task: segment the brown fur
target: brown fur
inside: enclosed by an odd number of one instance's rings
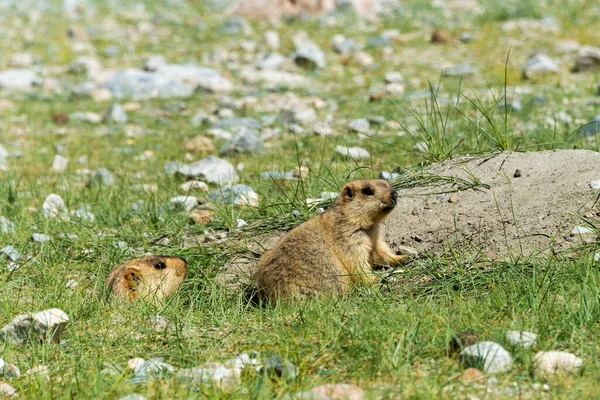
[[[179,257],[159,256],[150,256],[131,260],[115,268],[109,275],[106,281],[106,285],[115,297],[125,300],[134,300],[140,297],[146,299],[163,299],[174,293],[179,287],[187,275],[187,264],[185,260]]]
[[[256,274],[260,298],[274,302],[279,297],[292,297],[325,293],[344,293],[353,285],[371,285],[376,281],[371,269],[376,265],[383,264],[395,265],[407,261],[407,256],[394,254],[383,240],[380,233],[380,224],[396,205],[396,193],[385,180],[356,180],[346,184],[334,205],[325,213],[314,217],[291,230],[270,250],[265,252],[260,260]]]

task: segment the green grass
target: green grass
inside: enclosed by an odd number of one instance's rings
[[[276,29],[281,37],[281,54],[293,52],[292,34],[305,30],[327,52],[328,69],[308,74],[317,84],[308,91],[295,91],[299,97],[318,96],[334,107],[316,111],[321,119],[332,113],[335,136],[294,135],[278,122],[282,135],[269,141],[264,153],[226,157],[234,165],[244,163],[240,180],[260,193],[260,208],[249,209],[215,205],[216,218],[207,226],[191,225],[185,213],[162,208],[172,197],[182,194],[180,178],[165,175],[164,162],[185,160],[184,142],[207,131],[207,126],[193,128],[188,120],[199,110],[214,110],[223,97],[201,92],[185,100],[143,101],[126,127],[77,123],[58,126],[51,121],[55,112],[102,111],[109,105],[70,99],[68,90],[55,95],[40,89],[33,95],[0,94],[13,104],[0,112],[0,143],[12,153],[9,171],[0,171],[0,213],[17,225],[15,233],[0,233],[0,248],[10,243],[22,254],[18,270],[9,273],[6,260],[0,258],[0,327],[19,314],[56,307],[65,311],[71,320],[59,344],[30,344],[22,348],[0,343],[0,357],[24,370],[45,364],[50,370],[50,380],[37,376],[5,380],[18,389],[20,398],[118,398],[136,392],[151,398],[278,398],[325,383],[353,382],[365,389],[369,398],[461,398],[471,394],[485,398],[485,387],[460,382],[461,364],[448,345],[453,334],[469,329],[508,348],[515,359],[513,370],[498,376],[496,399],[508,397],[516,382],[524,396],[542,397],[531,385],[546,382],[531,372],[534,351],[558,349],[573,352],[585,360],[583,372],[550,382],[549,398],[595,398],[600,394],[597,387],[600,303],[598,262],[592,261],[598,242],[567,256],[482,264],[476,244],[448,249],[445,256],[423,255],[398,273],[381,272],[381,286],[358,290],[345,297],[274,308],[252,306],[243,293],[230,293],[215,284],[216,275],[234,254],[248,251],[238,244],[267,232],[288,228],[318,212],[304,201],[329,191],[337,192],[348,179],[377,176],[381,170],[402,170],[395,187],[427,186],[432,191],[446,182],[426,173],[426,165],[465,154],[486,154],[502,150],[533,150],[583,148],[600,151],[600,137],[585,139],[575,129],[597,114],[597,74],[568,74],[570,58],[562,58],[561,73],[531,82],[522,80],[520,68],[530,51],[543,48],[555,59],[554,40],[575,39],[594,46],[600,12],[593,1],[577,0],[564,6],[555,1],[483,2],[481,15],[459,10],[449,13],[417,0],[401,2],[401,9],[364,30],[347,28],[358,23],[353,16],[341,16],[336,26],[323,19],[296,18],[278,25],[255,23],[249,39],[260,43],[265,29]],[[218,32],[226,16],[212,12],[203,2],[188,2],[184,8],[167,7],[157,0],[143,3],[157,26],[134,41],[111,26],[138,27],[138,12],[111,11],[98,1],[99,15],[77,22],[91,29],[90,40],[106,68],[140,67],[146,55],[160,53],[173,63],[201,62],[219,47],[243,54],[236,43],[241,37],[224,37]],[[275,352],[295,363],[301,372],[296,380],[277,379],[249,370],[243,372],[240,385],[227,392],[209,385],[198,388],[170,377],[140,385],[129,382],[128,359],[160,357],[176,367],[187,368],[211,361],[222,362],[253,349],[263,355]],[[163,305],[136,303],[122,307],[105,299],[104,279],[115,265],[147,253],[177,255],[187,259],[190,273],[180,292]],[[75,57],[58,7],[32,24],[28,13],[0,13],[0,27],[13,38],[0,39],[0,69],[7,69],[11,54],[29,50],[45,65],[67,65]],[[329,48],[329,39],[338,32],[362,42],[386,29],[399,29],[404,42],[392,44],[390,55],[381,48],[367,48],[377,65],[366,71],[351,63],[345,66]],[[70,211],[89,204],[95,222],[45,220],[40,213],[44,198],[52,192],[62,196]],[[558,34],[534,33],[534,39],[523,39],[520,31],[503,31],[502,23],[518,18],[537,18],[550,14],[564,27]],[[389,70],[403,72],[407,95],[368,102],[369,86],[381,83]],[[383,125],[364,138],[347,131],[347,120],[376,114],[397,125]],[[456,39],[464,30],[475,34],[472,44],[431,45],[426,37],[436,28],[448,29]],[[504,336],[510,328],[536,332],[539,340],[533,350],[511,349]],[[440,79],[440,63],[451,64],[466,60],[480,71],[473,77]],[[311,169],[307,178],[286,183],[260,177],[265,170],[288,171],[303,164]],[[373,156],[360,164],[336,158],[334,149],[337,144],[365,147]],[[106,166],[117,178],[114,187],[86,187],[88,172]],[[208,231],[227,232],[228,241],[192,246],[183,243]],[[65,174],[55,174],[49,170],[57,150],[70,160]],[[69,85],[85,81],[86,77],[55,72],[50,75]],[[546,123],[563,110],[575,121],[570,126]],[[166,332],[155,332],[150,319],[159,314],[170,323]],[[40,245],[29,238],[33,232],[51,234],[53,240]],[[238,71],[228,63],[206,63],[238,78]],[[251,109],[235,110],[236,116],[259,117],[267,113]],[[505,101],[519,99],[524,106],[521,111],[507,111]],[[115,44],[122,52],[116,57],[103,56],[102,49]],[[230,94],[234,99],[249,94],[261,99],[268,93],[260,90]],[[140,184],[157,184],[159,191],[151,194],[134,188]],[[132,203],[144,200],[143,213],[131,212]],[[20,40],[22,29],[29,29],[33,39]],[[238,217],[249,222],[244,229],[234,227]],[[362,74],[366,85],[360,88],[352,79]],[[73,290],[64,288],[69,279],[79,282]],[[476,180],[457,183],[466,187],[481,185]],[[588,218],[589,225],[599,227],[598,218]],[[111,365],[120,371],[115,375],[105,373]],[[414,147],[419,141],[427,145],[424,152]],[[181,101],[186,105],[181,111],[173,111]],[[218,149],[225,141],[214,139]]]

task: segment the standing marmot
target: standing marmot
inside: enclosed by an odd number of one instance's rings
[[[133,300],[139,297],[146,298],[150,300],[157,299],[163,299],[174,293],[178,288],[187,275],[187,264],[185,260],[179,257],[161,256],[150,256],[131,260],[115,268],[109,275],[106,281],[106,285],[114,296],[123,299]]]
[[[355,180],[345,185],[334,205],[325,213],[312,218],[288,232],[271,250],[265,252],[259,262],[256,274],[259,297],[274,302],[279,297],[292,297],[300,295],[310,295],[331,292],[345,293],[352,284],[370,285],[374,283],[375,278],[372,273],[372,266],[380,264],[398,264],[406,261],[407,257],[394,254],[380,236],[380,224],[396,205],[397,195],[386,180]]]

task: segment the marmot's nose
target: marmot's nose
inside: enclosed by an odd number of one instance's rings
[[[393,190],[392,189],[391,196],[392,204],[395,206],[397,202],[397,192]]]

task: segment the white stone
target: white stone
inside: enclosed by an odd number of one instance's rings
[[[269,30],[264,33],[264,38],[265,42],[267,45],[271,50],[275,50],[279,49],[280,45],[280,40],[279,36],[277,32],[273,30]]]
[[[186,192],[193,190],[204,192],[208,192],[209,188],[207,184],[205,182],[196,180],[192,180],[184,183],[180,185],[181,189]]]
[[[20,253],[13,246],[9,245],[1,249],[0,250],[0,254],[4,254],[7,258],[13,261],[18,261],[21,257]]]
[[[196,197],[188,196],[176,196],[172,198],[171,197],[170,203],[173,207],[178,208],[182,208],[187,212],[188,212],[195,208],[198,204],[198,200]]]
[[[511,345],[524,348],[530,348],[535,342],[537,338],[537,335],[533,333],[525,331],[507,331],[506,335],[507,339]]]
[[[590,228],[582,226],[576,226],[572,229],[571,234],[578,235],[591,234],[595,232]]]
[[[336,145],[335,152],[339,155],[345,158],[350,159],[357,161],[369,159],[371,157],[370,153],[366,149],[358,147],[348,147],[340,145]]]
[[[73,121],[86,122],[86,123],[97,124],[101,123],[103,117],[99,114],[91,112],[76,112],[69,115],[69,119]]]
[[[0,216],[0,233],[14,233],[15,227],[15,225],[7,218],[3,216]]]
[[[483,365],[483,372],[491,374],[501,373],[510,369],[512,365],[512,359],[509,353],[501,346],[496,343],[487,341],[485,342],[481,342],[464,348],[460,353],[462,358],[470,365]]]
[[[569,374],[574,372],[581,368],[583,364],[582,359],[568,352],[556,351],[543,352],[541,351],[534,356],[534,366],[537,373],[544,376],[550,376],[560,374]]]
[[[68,289],[74,289],[76,286],[77,288],[78,282],[75,280],[70,280],[65,283],[65,287]]]
[[[350,131],[358,133],[362,133],[364,134],[369,133],[370,129],[370,124],[368,120],[364,118],[359,118],[361,119],[356,119],[349,122],[348,127]]]
[[[222,389],[230,389],[239,384],[240,380],[241,370],[238,368],[228,368],[219,363],[206,363],[190,369],[183,369],[178,372],[176,376],[180,379],[186,381],[191,381],[196,384],[205,383],[213,383]]]
[[[5,398],[12,397],[16,396],[17,392],[16,389],[7,383],[3,382],[0,382],[0,398]]]
[[[224,365],[228,368],[232,368],[243,369],[250,366],[254,366],[255,367],[260,365],[259,359],[250,357],[247,353],[242,353],[236,357],[225,362]]]
[[[544,54],[540,53],[528,60],[523,69],[523,73],[526,78],[531,78],[535,77],[558,73],[559,69],[558,65],[554,61]]]
[[[16,317],[7,325],[0,330],[0,337],[9,342],[17,345],[26,343],[30,337],[30,334],[39,341],[51,340],[56,343],[60,340],[60,337],[69,320],[68,315],[61,310],[55,308],[42,311],[34,314],[32,313],[20,315]]]
[[[247,222],[245,220],[241,219],[237,219],[236,222],[236,226],[237,228],[241,228],[247,225]]]
[[[67,167],[68,163],[68,159],[60,155],[56,155],[53,161],[52,168],[53,171],[57,173],[61,173],[65,171]]]
[[[600,189],[600,180],[596,180],[598,181],[591,181],[590,184],[589,184],[592,189],[596,190]]]

